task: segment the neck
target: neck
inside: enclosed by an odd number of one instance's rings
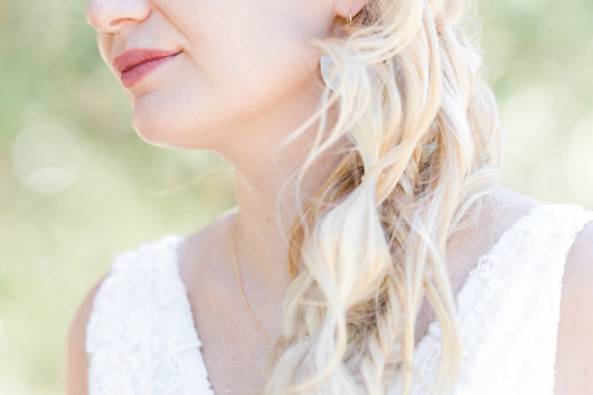
[[[235,134],[241,136],[225,144],[222,154],[234,167],[234,188],[237,205],[230,220],[236,221],[236,226],[229,226],[228,238],[235,236],[234,243],[244,284],[256,284],[258,289],[267,294],[282,294],[291,281],[288,269],[288,239],[289,229],[298,212],[293,173],[302,166],[315,138],[318,126],[316,122],[291,144],[281,147],[282,139],[290,132],[298,127],[315,111],[319,92],[317,88],[292,96],[291,101],[275,108],[274,113],[258,116],[257,127]],[[340,159],[339,150],[343,149],[348,140],[344,138],[316,159],[303,178],[299,195],[302,202],[306,202],[321,186]],[[331,110],[328,114],[328,125],[332,125],[336,115]]]

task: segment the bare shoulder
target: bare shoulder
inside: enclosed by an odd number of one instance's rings
[[[588,222],[577,235],[571,247],[566,259],[562,290],[560,321],[558,329],[558,339],[556,352],[555,395],[581,395],[590,394],[593,387],[593,344],[591,340],[593,336],[593,286],[593,222]]]
[[[91,314],[94,300],[97,292],[106,275],[103,275],[87,293],[78,308],[70,324],[68,332],[66,355],[66,395],[86,395],[88,392],[88,379],[87,375],[88,365],[88,361],[85,344],[86,336],[86,327]]]
[[[488,213],[497,218],[506,218],[511,222],[512,222],[526,214],[534,207],[543,204],[543,203],[530,196],[514,190],[501,186],[496,186],[488,199],[490,203]]]
[[[479,256],[489,249],[498,240],[501,235],[509,229],[520,219],[528,214],[533,208],[542,204],[541,202],[523,193],[498,185],[492,189],[492,190],[483,200],[478,212],[472,210],[472,214],[477,214],[472,219],[471,224],[457,232],[452,239],[452,247],[463,251],[470,250],[475,251],[475,256]]]

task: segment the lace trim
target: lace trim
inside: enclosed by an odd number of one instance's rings
[[[97,291],[91,316],[87,325],[86,349],[89,356],[89,391],[90,395],[117,394],[211,394],[207,374],[199,349],[202,345],[194,326],[188,297],[178,271],[177,245],[184,239],[177,235],[168,235],[154,243],[143,243],[134,251],[127,251],[116,256],[110,272]]]

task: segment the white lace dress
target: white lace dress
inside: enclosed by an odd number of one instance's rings
[[[464,366],[461,379],[456,385],[454,395],[553,395],[554,369],[564,263],[576,235],[593,217],[593,212],[578,205],[545,203],[534,207],[503,234],[487,254],[482,256],[457,295],[459,320],[464,340]],[[201,342],[194,325],[187,292],[179,273],[177,247],[185,237],[175,234],[168,234],[157,240],[142,244],[135,249],[116,255],[109,274],[98,290],[87,328],[86,348],[89,358],[89,395],[214,395],[201,351]],[[415,380],[414,395],[429,395],[429,390],[420,383],[431,381],[435,376],[440,357],[439,324],[434,320],[416,348],[414,363],[424,380]],[[394,386],[390,395],[398,395],[402,387]]]

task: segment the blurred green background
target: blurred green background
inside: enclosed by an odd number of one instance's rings
[[[210,152],[190,152],[149,146],[131,129],[131,109],[121,87],[101,61],[95,43],[95,33],[85,20],[86,1],[4,0],[0,2],[0,376],[0,394],[62,394],[64,385],[64,346],[69,323],[84,295],[108,268],[115,253],[170,232],[189,233],[199,229],[233,204],[230,167]],[[593,3],[589,0],[483,0],[478,3],[483,47],[491,80],[498,98],[504,134],[504,160],[503,185],[542,200],[554,202],[576,202],[593,209],[593,154]]]

